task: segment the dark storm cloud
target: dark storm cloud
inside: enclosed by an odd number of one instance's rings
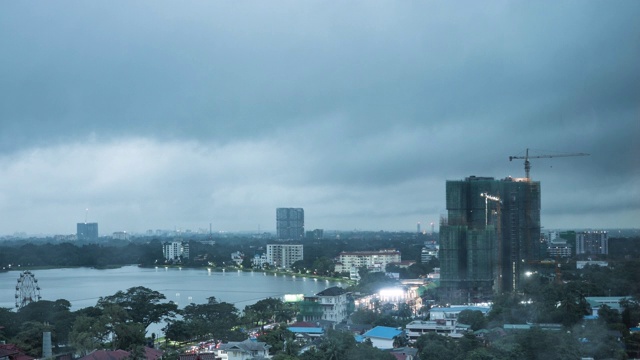
[[[436,2],[377,2],[330,4],[319,2],[245,3],[231,2],[107,2],[5,3],[0,6],[0,122],[0,161],[4,174],[15,178],[2,182],[5,193],[24,183],[21,176],[47,176],[33,167],[46,159],[74,164],[45,184],[35,197],[25,194],[21,215],[28,218],[31,203],[43,203],[40,213],[63,203],[67,211],[82,211],[89,201],[103,206],[111,222],[126,222],[117,213],[147,215],[157,227],[168,222],[207,223],[211,217],[223,218],[228,229],[256,228],[222,213],[224,207],[255,217],[266,228],[272,227],[273,208],[294,203],[321,220],[317,227],[336,228],[374,227],[411,228],[410,223],[431,221],[444,212],[444,181],[469,176],[523,176],[522,161],[508,162],[508,155],[523,155],[526,147],[536,150],[531,153],[588,152],[591,157],[532,161],[534,179],[543,181],[543,214],[550,213],[548,227],[563,225],[562,213],[586,215],[573,226],[637,226],[640,204],[627,199],[638,198],[640,114],[640,24],[640,3],[633,1],[601,2],[495,2],[452,4]],[[625,215],[598,223],[598,208],[588,196],[569,196],[581,192],[614,195],[596,199],[606,212],[619,200]],[[64,191],[67,197],[61,199],[58,186],[70,181],[80,186],[80,194]],[[88,174],[82,165],[91,155],[104,159]],[[0,203],[5,212],[19,199],[4,194]],[[128,228],[145,229],[143,219]],[[159,200],[165,194],[174,194],[171,201]],[[135,155],[130,157],[117,149],[126,149]]]

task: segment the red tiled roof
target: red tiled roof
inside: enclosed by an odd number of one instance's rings
[[[77,360],[122,360],[125,358],[129,357],[130,353],[124,350],[97,350]],[[147,347],[145,347],[145,355],[147,360],[155,360],[161,357],[163,352],[159,350]]]

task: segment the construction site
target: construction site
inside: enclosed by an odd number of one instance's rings
[[[463,180],[446,181],[446,202],[447,216],[440,219],[440,265],[441,269],[440,292],[442,298],[452,303],[471,303],[488,301],[496,294],[517,291],[521,288],[521,283],[530,265],[543,259],[545,253],[540,234],[541,189],[540,182],[530,180],[530,158],[545,158],[588,155],[583,153],[530,156],[528,148],[525,156],[510,156],[509,160],[524,159],[525,178],[501,178],[469,176]]]

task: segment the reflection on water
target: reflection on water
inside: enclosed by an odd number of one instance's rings
[[[137,286],[143,286],[163,293],[167,299],[177,303],[181,308],[191,302],[199,304],[205,303],[207,298],[214,296],[219,301],[233,303],[240,311],[246,306],[268,297],[281,297],[285,294],[298,294],[311,295],[333,286],[341,284],[333,282],[304,281],[307,279],[290,276],[254,276],[254,272],[217,272],[210,269],[164,268],[140,268],[136,266],[127,266],[122,268],[101,270],[86,268],[33,270],[41,289],[42,300],[68,299],[71,303],[73,310],[95,305],[99,297],[110,295],[122,290]],[[14,308],[15,304],[15,287],[20,271],[0,272],[0,307]]]

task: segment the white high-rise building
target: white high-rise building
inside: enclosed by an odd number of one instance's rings
[[[188,242],[178,241],[174,241],[172,242],[167,242],[163,243],[163,254],[166,260],[171,261],[182,259],[189,259],[189,246]]]
[[[303,245],[299,244],[267,244],[267,262],[273,266],[279,268],[283,268],[288,269],[291,265],[297,261],[303,260]]]

